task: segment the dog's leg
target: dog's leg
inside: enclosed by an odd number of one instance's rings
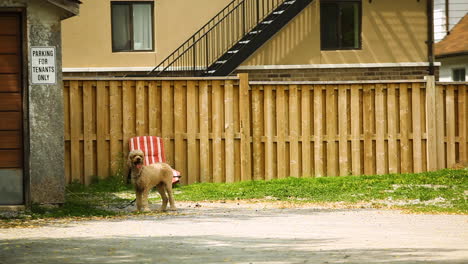
[[[174,211],[178,209],[176,208],[173,196],[172,185],[172,178],[170,182],[168,182],[164,183],[164,186],[167,192],[168,198],[169,196],[170,210]]]
[[[141,201],[142,205],[142,210],[145,212],[150,211],[149,207],[148,196],[151,189],[149,188],[145,188],[142,193]]]
[[[162,202],[161,211],[166,211],[168,200],[165,190],[164,183],[161,183],[157,185],[157,189],[161,196]]]
[[[142,207],[142,192],[138,190],[136,190],[136,201],[137,211],[141,211]]]

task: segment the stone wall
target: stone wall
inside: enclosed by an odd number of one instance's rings
[[[57,83],[54,85],[29,85],[29,114],[30,148],[29,160],[30,168],[30,188],[31,202],[36,203],[63,203],[65,191],[64,170],[64,139],[63,100],[63,88],[61,71],[57,71]],[[29,47],[36,46],[51,46],[56,47],[56,65],[57,69],[61,69],[62,56],[61,49],[61,24],[60,13],[50,12],[49,8],[59,9],[55,7],[46,7],[37,1],[29,1],[28,11],[28,31]]]

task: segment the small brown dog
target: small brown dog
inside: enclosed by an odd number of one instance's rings
[[[168,200],[170,204],[170,210],[176,210],[175,204],[173,199],[172,184],[173,172],[171,166],[165,163],[155,163],[147,166],[143,165],[144,161],[144,152],[140,150],[134,150],[129,153],[128,160],[128,165],[131,171],[131,176],[133,184],[135,185],[137,211],[149,211],[148,202],[148,194],[155,185],[162,198],[162,205],[161,210],[166,211]]]

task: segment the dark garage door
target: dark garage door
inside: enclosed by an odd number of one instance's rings
[[[0,205],[18,205],[24,203],[23,186],[23,160],[22,119],[22,75],[21,64],[22,60],[21,43],[22,39],[20,14],[16,13],[0,13]]]

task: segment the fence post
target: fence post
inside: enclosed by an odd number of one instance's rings
[[[239,98],[240,120],[240,124],[241,144],[240,148],[241,164],[241,180],[243,181],[252,179],[251,170],[251,159],[250,136],[250,119],[249,114],[250,110],[249,99],[249,88],[248,73],[239,73],[238,76],[240,80],[239,83]]]
[[[427,170],[429,171],[438,170],[437,153],[437,138],[436,105],[436,89],[435,80],[434,76],[426,76],[426,120],[427,142]]]

